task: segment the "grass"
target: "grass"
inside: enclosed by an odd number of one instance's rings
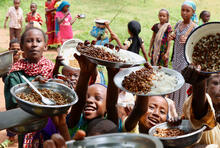
[[[142,26],[142,30],[140,36],[145,42],[145,46],[146,50],[148,50],[151,37],[152,33],[151,28],[154,24],[158,22],[158,16],[157,18],[158,11],[162,8],[166,8],[170,13],[170,22],[173,27],[177,21],[181,20],[180,11],[181,5],[184,0],[68,0],[71,4],[70,11],[73,17],[77,14],[86,14],[86,19],[77,20],[73,25],[73,30],[79,30],[81,33],[74,35],[74,38],[78,38],[82,40],[92,40],[94,39],[89,33],[93,25],[96,18],[102,18],[106,19],[111,20],[116,13],[120,11],[119,15],[115,19],[110,25],[113,31],[118,35],[122,42],[129,37],[127,29],[127,23],[131,20],[136,20],[140,22]],[[211,13],[211,21],[219,20],[218,12],[220,8],[220,0],[214,0],[211,1],[207,0],[195,0],[197,7],[197,16],[203,10],[209,10]],[[30,11],[29,8],[31,2],[35,2],[38,6],[38,11],[41,15],[44,21],[45,12],[44,8],[45,0],[21,0],[21,7],[26,15]],[[3,24],[8,8],[13,5],[13,0],[0,0],[0,16],[0,20]],[[46,31],[46,27],[43,23],[43,30]]]

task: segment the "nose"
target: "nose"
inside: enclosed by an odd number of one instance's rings
[[[154,110],[152,114],[153,116],[158,117],[159,117],[159,109],[154,109]]]
[[[37,46],[37,41],[35,40],[32,41],[32,46],[35,47]]]
[[[86,104],[93,104],[94,102],[94,97],[90,96],[90,97],[86,99]]]

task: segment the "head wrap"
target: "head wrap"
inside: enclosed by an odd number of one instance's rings
[[[132,43],[128,49],[128,51],[131,51],[136,53],[139,54],[139,50],[141,46],[142,42],[141,38],[139,38],[139,34],[141,31],[141,26],[139,22],[132,20],[134,21],[130,21],[128,24],[128,29],[133,36],[132,39]]]
[[[182,6],[185,5],[189,6],[195,11],[196,11],[196,5],[193,1],[187,0],[182,4]],[[195,12],[194,12],[193,17],[192,15],[191,20],[197,24],[198,24],[198,19]]]
[[[66,1],[62,1],[62,2],[59,6],[56,11],[62,11],[62,10],[66,5],[70,6],[70,3]]]

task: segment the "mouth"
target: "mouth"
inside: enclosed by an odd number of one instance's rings
[[[87,114],[89,114],[97,110],[97,108],[93,106],[87,105],[86,107],[85,105],[84,112],[85,116]]]
[[[158,119],[152,117],[148,117],[148,119],[151,125],[155,126],[156,125],[160,123]]]

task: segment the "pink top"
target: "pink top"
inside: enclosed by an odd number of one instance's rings
[[[72,19],[71,14],[69,14],[60,25],[59,27],[59,31],[58,35],[60,35],[61,39],[61,40],[66,39],[72,39],[73,37],[72,25],[71,24]],[[60,12],[56,12],[56,18],[58,18],[62,19],[65,15],[64,13]]]
[[[9,28],[13,28],[20,29],[21,27],[21,23],[23,19],[23,12],[21,8],[19,7],[16,11],[15,7],[10,7],[7,14],[6,13],[6,17],[9,17],[10,19],[9,24]]]

